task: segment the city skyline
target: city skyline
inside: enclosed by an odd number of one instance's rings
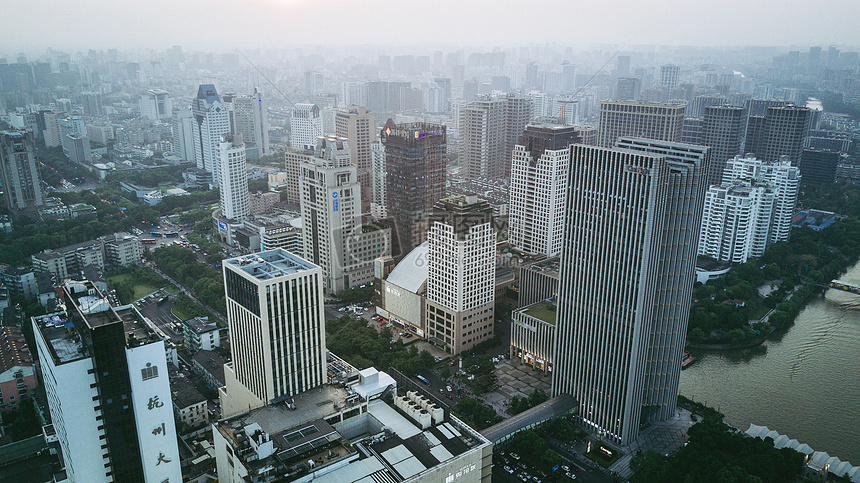
[[[693,7],[670,0],[642,3],[619,1],[574,4],[557,0],[543,1],[537,8],[560,13],[543,17],[539,38],[529,29],[521,29],[520,19],[531,15],[536,5],[520,3],[441,1],[415,15],[390,1],[377,2],[373,10],[360,3],[342,1],[314,2],[307,0],[258,0],[238,18],[232,13],[235,5],[224,2],[149,2],[146,9],[135,9],[133,22],[123,21],[129,10],[127,3],[88,0],[72,4],[57,3],[46,9],[46,2],[33,2],[16,5],[17,14],[0,19],[0,30],[6,34],[0,55],[14,55],[21,51],[33,53],[52,46],[76,49],[96,48],[100,45],[119,48],[150,48],[184,44],[197,48],[243,48],[268,45],[283,47],[353,45],[349,37],[355,30],[332,30],[327,37],[320,38],[317,24],[296,22],[300,18],[311,18],[323,9],[332,25],[344,22],[365,27],[362,37],[363,46],[391,46],[394,38],[398,46],[427,42],[437,48],[443,44],[485,44],[511,45],[519,43],[538,45],[546,43],[579,44],[649,45],[729,46],[750,45],[856,45],[851,22],[860,15],[860,4],[831,0],[811,4],[800,0],[781,2],[769,0],[752,4],[738,0],[700,2]],[[746,13],[731,16],[731,28],[701,29],[704,19],[725,18],[732,11]],[[492,16],[492,32],[473,28],[473,18]],[[587,21],[570,28],[567,13]],[[206,22],[193,23],[186,20],[199,17],[201,12],[206,12]],[[457,33],[441,43],[442,33]],[[671,17],[672,28],[653,28],[666,24]],[[19,21],[39,18],[38,24]],[[235,34],[226,39],[222,34],[225,30]]]

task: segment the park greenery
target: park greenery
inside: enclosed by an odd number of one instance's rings
[[[790,241],[775,243],[760,258],[734,265],[727,275],[704,285],[697,283],[694,290],[687,338],[694,343],[728,343],[734,345],[742,345],[769,334],[772,329],[781,330],[789,327],[805,302],[817,289],[816,284],[825,285],[837,277],[848,267],[856,262],[860,253],[860,207],[860,187],[834,185],[833,187],[806,187],[801,198],[803,205],[848,214],[845,218],[822,230],[816,231],[806,226],[793,229]],[[773,309],[768,322],[757,322],[750,325],[749,321],[760,319]],[[765,296],[759,295],[759,287],[773,289]]]
[[[69,162],[61,147],[46,147],[43,140],[40,136],[36,141],[35,150],[35,154],[39,164],[39,172],[42,180],[50,186],[55,188],[59,188],[63,179],[76,183],[82,182],[84,178],[90,177],[91,173],[79,164]]]
[[[172,312],[183,321],[198,317],[209,317],[210,320],[215,320],[220,327],[223,323],[219,320],[214,318],[210,312],[202,307],[185,294],[178,294],[175,299],[172,309]]]
[[[335,294],[335,298],[341,303],[364,303],[370,301],[374,293],[374,288],[371,283],[371,286],[345,289]]]
[[[514,415],[520,413],[538,405],[548,400],[549,396],[543,390],[535,389],[527,396],[522,397],[514,396],[511,401],[507,410],[509,414]]]
[[[162,165],[164,166],[152,167],[145,169],[115,171],[110,173],[105,179],[106,182],[122,182],[131,183],[139,186],[155,188],[163,184],[178,184],[184,181],[182,173],[190,168],[186,165]]]
[[[479,430],[492,426],[502,421],[502,418],[491,408],[482,404],[474,398],[463,398],[452,408],[457,415],[471,426]]]
[[[493,390],[496,386],[496,377],[494,373],[494,363],[489,355],[481,354],[483,355],[474,356],[468,359],[464,359],[464,368],[466,373],[470,374],[474,378],[469,382],[473,392],[477,396]]]
[[[123,267],[115,268],[110,270],[105,273],[105,277],[108,283],[109,287],[115,289],[117,297],[121,303],[128,304],[160,288],[167,286],[169,282],[153,271],[151,268],[137,265],[130,265]]]
[[[222,273],[211,265],[199,262],[195,253],[182,247],[172,245],[151,250],[147,255],[158,267],[179,283],[192,290],[200,301],[218,311],[226,314],[226,305]]]
[[[634,483],[682,483],[698,481],[706,481],[718,483],[778,483],[796,480],[800,475],[804,461],[804,455],[789,448],[775,449],[772,439],[749,438],[734,432],[722,421],[723,415],[711,409],[705,413],[703,421],[690,427],[688,431],[689,439],[687,444],[668,457],[651,451],[636,454],[630,462],[630,467],[635,473],[629,480]]]
[[[358,369],[364,369],[372,366],[384,371],[387,367],[393,367],[404,374],[410,375],[430,369],[435,362],[433,356],[426,350],[419,351],[415,345],[405,346],[401,340],[392,341],[393,334],[389,328],[384,328],[378,332],[373,328],[368,326],[365,320],[346,315],[336,319],[329,319],[326,324],[326,345],[328,349]]]
[[[20,441],[36,435],[41,434],[42,424],[34,406],[34,402],[30,397],[22,396],[16,409],[4,411],[0,417],[4,425],[8,425],[12,427],[7,428],[6,434],[11,437],[12,441]]]

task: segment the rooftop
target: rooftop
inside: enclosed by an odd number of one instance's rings
[[[425,242],[412,250],[391,272],[385,281],[415,293],[419,293],[422,286],[426,283],[428,275],[428,265],[427,260],[428,248],[429,244]]]
[[[172,401],[175,406],[181,409],[204,402],[208,399],[199,391],[186,375],[176,370],[174,366],[171,366],[170,379],[170,388],[172,397]]]
[[[224,385],[225,381],[224,370],[224,366],[225,360],[218,352],[209,350],[198,350],[192,357],[197,363]]]
[[[318,268],[316,265],[286,251],[281,249],[277,249],[269,251],[232,258],[224,261],[225,266],[234,266],[237,270],[241,270],[259,280],[265,280],[283,276],[291,275],[306,270],[312,270]]]
[[[219,329],[216,323],[210,321],[208,317],[196,317],[191,319],[190,319],[183,322],[187,327],[193,331],[198,334],[202,334],[210,332]]]
[[[554,326],[556,323],[556,316],[557,318],[556,305],[554,302],[548,302],[539,302],[530,306],[523,310],[525,314],[543,321]]]

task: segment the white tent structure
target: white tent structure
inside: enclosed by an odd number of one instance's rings
[[[807,456],[806,461],[807,468],[823,474],[829,472],[837,477],[841,477],[847,474],[852,483],[860,483],[860,466],[853,466],[848,462],[843,462],[837,457],[831,456],[826,452],[821,452],[815,451],[806,444],[801,444],[795,439],[791,439],[765,426],[759,426],[751,423],[749,429],[744,433],[750,437],[764,439],[769,437],[773,439],[775,449],[789,448],[799,452]]]

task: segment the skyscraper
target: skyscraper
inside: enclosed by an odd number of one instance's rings
[[[610,147],[614,145],[619,137],[625,136],[673,142],[680,142],[682,135],[685,107],[681,104],[670,104],[640,101],[601,101],[599,117],[598,138],[598,147]]]
[[[220,207],[223,217],[234,220],[244,220],[250,213],[248,184],[245,146],[240,135],[234,136],[229,134],[221,135],[221,140],[218,144],[218,170],[221,175],[219,184],[220,192]]]
[[[349,146],[351,163],[357,168],[358,181],[361,185],[362,191],[361,195],[362,211],[369,214],[372,197],[372,187],[371,174],[372,164],[371,145],[376,137],[376,123],[374,115],[363,106],[350,105],[337,111],[335,119],[335,132],[336,136],[347,139]]]
[[[426,217],[436,202],[444,197],[446,181],[446,127],[427,123],[395,124],[390,118],[380,133],[380,139],[385,148],[385,155],[387,215],[395,222],[396,233],[391,233],[394,243],[392,255],[396,257],[406,254],[426,240],[427,226]]]
[[[44,196],[42,189],[40,176],[37,168],[34,150],[34,136],[32,132],[26,131],[6,131],[0,133],[0,174],[7,207],[14,212],[31,212],[44,205]]]
[[[799,167],[805,184],[812,185],[830,185],[834,183],[836,179],[836,172],[841,156],[839,152],[827,149],[819,149],[809,148],[802,151],[801,160]]]
[[[528,124],[513,151],[512,160],[508,228],[509,242],[520,250],[553,256],[561,251],[563,230],[563,214],[566,195],[568,170],[570,161],[570,145],[581,142],[576,127],[553,124]]]
[[[430,217],[427,260],[428,267],[427,296],[425,307],[425,318],[428,335],[431,341],[453,356],[493,336],[494,322],[495,254],[496,236],[492,221],[492,208],[486,201],[478,199],[476,195],[448,197],[437,202]]]
[[[174,112],[172,121],[173,149],[174,154],[184,161],[195,161],[193,125],[194,116],[191,110],[180,110]]]
[[[192,102],[192,112],[194,119],[192,125],[192,130],[196,163],[197,167],[213,174],[213,182],[217,185],[221,182],[217,167],[217,161],[219,157],[218,146],[222,135],[231,133],[229,113],[226,106],[222,101],[217,92],[214,85],[210,84],[199,85],[197,96]]]
[[[701,144],[711,148],[709,172],[706,179],[708,184],[719,184],[722,179],[722,174],[727,160],[741,154],[747,117],[745,108],[726,105],[712,105],[706,106],[701,135]]]
[[[758,158],[767,161],[774,161],[786,155],[794,166],[798,166],[803,146],[803,141],[808,129],[809,108],[788,105],[777,107],[769,107],[763,120],[750,117],[747,133],[747,144],[745,151],[753,154]]]
[[[249,95],[237,96],[233,98],[233,110],[235,130],[234,134],[240,134],[246,146],[246,151],[251,150],[255,158],[270,155],[271,151],[269,137],[269,123],[266,103],[263,99],[259,88],[255,88],[253,94]]]
[[[164,341],[133,305],[113,308],[92,282],[67,281],[60,288],[65,311],[32,319],[35,340],[52,420],[60,445],[68,479],[72,482],[138,481],[152,483],[181,480],[180,461]]]
[[[385,146],[380,142],[374,142],[371,146],[371,155],[372,159],[371,176],[372,193],[371,206],[371,213],[374,217],[381,218],[388,218],[388,213],[387,198],[386,161]]]
[[[505,122],[506,136],[504,149],[506,154],[500,170],[500,177],[505,178],[510,178],[511,170],[510,155],[527,125],[535,119],[535,104],[533,99],[519,94],[508,94],[503,98],[505,101]]]
[[[581,417],[602,436],[624,446],[635,440],[641,423],[673,417],[677,400],[679,375],[694,276],[696,246],[704,189],[704,176],[707,166],[707,148],[653,140],[622,138],[615,149],[572,145],[557,313],[557,349],[554,359],[553,394],[569,393],[579,400]]]
[[[641,81],[637,78],[632,78],[622,77],[617,80],[616,94],[615,98],[619,100],[639,100],[641,89]]]
[[[324,135],[321,115],[319,107],[315,104],[301,103],[295,104],[290,117],[290,147],[297,149],[302,149],[308,146],[316,146],[316,137]]]
[[[223,260],[224,279],[232,362],[225,365],[225,386],[219,390],[223,417],[227,417],[274,402],[279,402],[327,383],[326,350],[324,325],[323,274],[320,267],[281,249]]]
[[[319,138],[314,156],[306,158],[301,164],[301,210],[303,222],[303,250],[305,258],[322,267],[323,285],[327,293],[334,293],[371,282],[373,278],[373,259],[391,254],[391,229],[371,226],[363,227],[360,194],[361,187],[357,180],[356,168],[350,162],[348,141],[331,136],[324,138]]]
[[[510,152],[505,153],[507,131],[505,122],[506,112],[506,104],[504,100],[493,98],[489,96],[483,96],[469,103],[460,111],[460,129],[462,153],[460,157],[460,175],[466,179],[485,178],[500,178],[503,174],[503,165],[506,164],[505,158],[510,156]]]

